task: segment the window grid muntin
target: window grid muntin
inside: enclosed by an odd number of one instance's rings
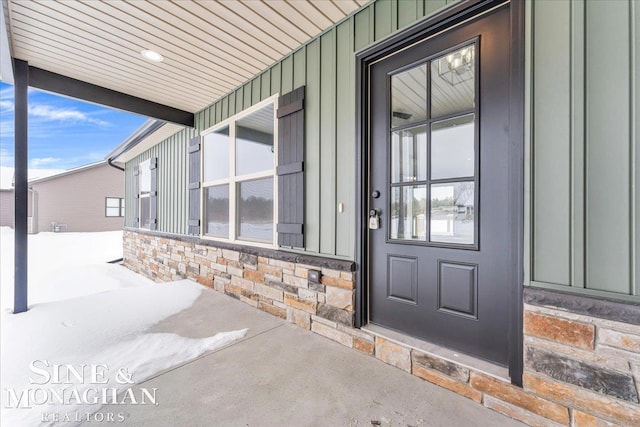
[[[479,174],[480,170],[479,135],[480,112],[479,103],[479,67],[480,59],[479,38],[476,37],[395,70],[387,76],[387,103],[389,110],[387,115],[387,183],[386,188],[389,213],[386,230],[386,241],[396,244],[405,244],[455,248],[475,250],[479,250],[479,220],[480,216],[479,203]],[[431,241],[431,185],[470,181],[474,182],[474,244],[465,244]],[[474,129],[474,176],[439,179],[431,179],[431,123],[457,117],[461,117],[473,113],[475,118]],[[454,113],[431,117],[432,108],[432,91],[431,66],[432,62],[448,54],[473,45],[474,51],[474,109],[467,109]],[[392,127],[391,90],[392,76],[424,65],[426,66],[427,80],[426,90],[427,110],[427,119],[396,127]],[[427,159],[426,164],[427,180],[392,183],[391,174],[392,163],[391,148],[392,133],[415,127],[425,125],[427,129]],[[397,239],[391,238],[391,188],[396,187],[417,186],[426,184],[426,240]]]

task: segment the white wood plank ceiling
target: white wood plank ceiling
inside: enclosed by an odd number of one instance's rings
[[[265,69],[364,4],[369,0],[209,0],[205,1],[175,0],[144,1],[140,0],[94,0],[62,1],[2,0],[8,12],[8,24],[12,56],[27,61],[32,66],[190,112],[198,111]],[[153,63],[143,58],[140,52],[148,48],[164,55],[164,62]]]

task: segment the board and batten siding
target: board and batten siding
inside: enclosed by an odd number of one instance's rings
[[[355,258],[355,195],[356,189],[355,92],[355,52],[459,0],[379,0],[369,4],[298,49],[252,79],[195,115],[195,130],[183,130],[127,163],[127,194],[132,195],[133,166],[150,157],[158,157],[158,231],[181,234],[186,234],[187,218],[187,146],[189,138],[275,94],[284,94],[302,86],[306,86],[305,107],[305,252],[348,259]],[[135,226],[135,218],[127,214],[126,225]],[[343,203],[343,212],[338,212],[339,203]],[[126,203],[135,203],[131,195]]]
[[[157,205],[157,231],[178,234],[187,234],[188,180],[187,162],[188,156],[187,150],[189,139],[197,133],[194,129],[185,129],[166,139],[128,162],[125,169],[126,198],[125,203],[125,226],[136,227],[135,209],[128,208],[137,202],[134,187],[133,167],[146,160],[153,157],[157,157],[157,184],[158,188]]]
[[[640,296],[639,268],[640,242],[640,160],[640,4],[632,0],[615,0],[603,2],[560,0],[555,1],[529,2],[528,15],[529,34],[533,34],[529,52],[531,75],[531,140],[530,278],[532,284],[559,289],[569,289],[599,294],[603,292],[635,297]]]

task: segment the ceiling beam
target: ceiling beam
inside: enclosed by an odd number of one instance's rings
[[[194,127],[194,113],[185,111],[109,89],[79,80],[31,66],[29,66],[29,86],[43,90],[102,105],[138,114],[149,117],[190,127]]]

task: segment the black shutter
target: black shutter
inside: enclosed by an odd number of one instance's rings
[[[289,247],[304,247],[304,140],[305,136],[304,103],[305,87],[303,86],[284,95],[279,98],[277,114],[278,120],[278,165],[277,169],[278,181],[278,245]]]
[[[157,230],[157,197],[158,193],[157,184],[157,158],[155,157],[150,159],[149,168],[151,185],[150,188],[149,222],[149,226],[150,230]]]
[[[189,199],[188,222],[188,234],[195,235],[200,235],[200,137],[194,137],[189,142],[188,150],[189,184]]]
[[[134,165],[133,168],[133,191],[134,195],[133,198],[134,202],[133,211],[133,215],[135,222],[134,227],[139,227],[139,165]]]

